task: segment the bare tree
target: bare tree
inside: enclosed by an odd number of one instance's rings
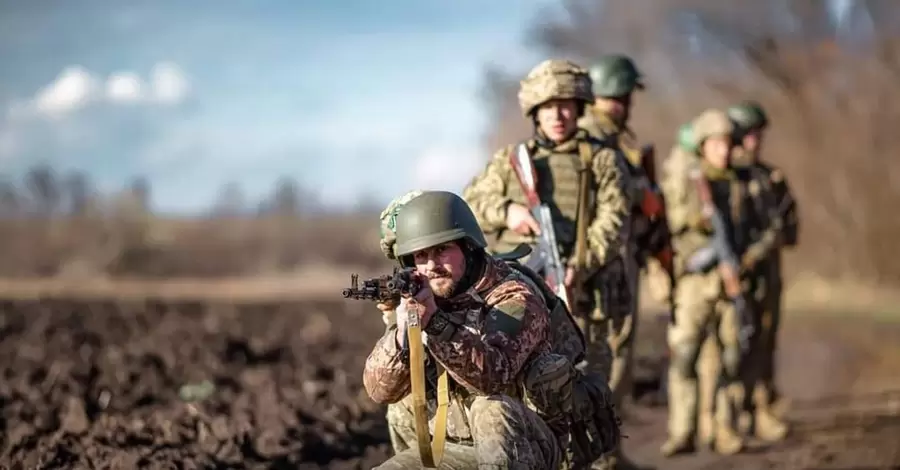
[[[900,261],[888,254],[890,241],[900,230],[900,218],[880,215],[883,208],[896,206],[900,199],[900,159],[894,158],[900,145],[900,87],[900,4],[890,0],[856,0],[842,17],[836,15],[831,1],[809,0],[708,1],[704,0],[564,0],[559,8],[545,15],[527,31],[526,44],[550,57],[571,58],[587,66],[601,54],[624,53],[632,56],[645,74],[648,88],[637,97],[632,125],[643,139],[665,147],[673,143],[677,127],[707,107],[721,107],[749,98],[762,102],[774,121],[766,154],[787,173],[803,209],[805,229],[819,235],[805,240],[799,251],[806,266],[825,274],[862,276],[874,280],[900,279]],[[494,148],[526,136],[530,126],[518,113],[514,95],[524,70],[506,71],[489,68],[485,75],[486,102],[496,124],[485,137]]]

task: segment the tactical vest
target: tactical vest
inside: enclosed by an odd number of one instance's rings
[[[529,140],[526,145],[532,158],[537,180],[537,192],[540,200],[549,206],[561,257],[565,260],[571,256],[574,249],[576,234],[576,222],[578,205],[579,177],[581,162],[576,145],[572,145],[572,151],[563,153],[538,146]],[[511,251],[521,243],[530,244],[534,243],[533,237],[521,235],[506,229],[500,232],[496,246],[492,251],[499,252]],[[513,173],[510,181],[506,182],[508,190],[507,195],[513,202],[528,206],[519,182]]]

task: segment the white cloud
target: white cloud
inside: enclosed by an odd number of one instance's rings
[[[111,101],[116,102],[132,102],[139,101],[144,98],[144,85],[142,80],[136,73],[130,72],[118,72],[109,76],[106,82],[106,98]]]
[[[7,110],[7,116],[14,119],[38,115],[56,118],[75,112],[95,102],[105,102],[117,104],[132,103],[140,101],[148,104],[173,105],[180,103],[189,95],[190,85],[186,76],[176,64],[163,62],[154,65],[151,72],[149,93],[145,82],[137,73],[130,71],[115,72],[104,79],[96,74],[79,65],[67,66],[51,83],[43,87],[31,99],[12,103]]]
[[[159,63],[154,66],[151,75],[151,82],[155,99],[161,102],[174,104],[182,101],[187,95],[189,91],[189,83],[187,78],[183,72],[176,64],[170,63]]]
[[[483,152],[477,147],[469,147],[453,146],[439,147],[430,147],[417,159],[413,172],[413,177],[418,187],[459,192],[475,175],[481,171],[484,164]]]
[[[84,106],[96,96],[98,85],[98,80],[91,72],[80,66],[72,66],[63,70],[61,74],[51,83],[38,91],[33,100],[33,105],[40,113],[51,116],[58,116],[78,109]]]

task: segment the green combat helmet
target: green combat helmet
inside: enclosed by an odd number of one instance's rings
[[[696,154],[698,149],[694,140],[692,126],[691,128],[691,123],[684,123],[679,129],[677,138],[677,142],[680,148],[684,151],[692,154]]]
[[[393,260],[397,258],[395,251],[396,241],[395,226],[396,228],[396,217],[401,207],[416,197],[422,194],[423,190],[414,190],[392,200],[380,215],[380,249],[387,258]]]
[[[610,55],[602,58],[590,68],[589,74],[593,84],[593,92],[596,97],[614,98],[628,95],[636,89],[644,90],[643,77],[629,57],[622,55]]]
[[[542,104],[554,99],[573,99],[586,103],[594,102],[594,96],[591,90],[591,81],[586,70],[571,61],[554,59],[541,62],[529,72],[525,79],[521,81],[518,96],[520,107],[525,117],[531,117],[535,109]]]
[[[728,108],[727,113],[729,117],[742,132],[747,132],[758,129],[765,129],[769,123],[767,115],[759,104],[754,101],[746,101],[742,103]]]
[[[464,239],[479,248],[485,248],[487,244],[482,230],[468,204],[460,197],[453,193],[444,191],[427,191],[412,199],[400,208],[396,218],[396,246],[394,252],[404,265],[409,262],[403,262],[403,258],[413,254],[417,251],[452,241]]]

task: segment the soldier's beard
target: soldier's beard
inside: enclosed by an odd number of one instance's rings
[[[434,293],[435,296],[441,298],[449,298],[453,293],[456,287],[457,282],[454,281],[451,273],[441,268],[436,268],[436,269],[428,273],[429,285]]]

